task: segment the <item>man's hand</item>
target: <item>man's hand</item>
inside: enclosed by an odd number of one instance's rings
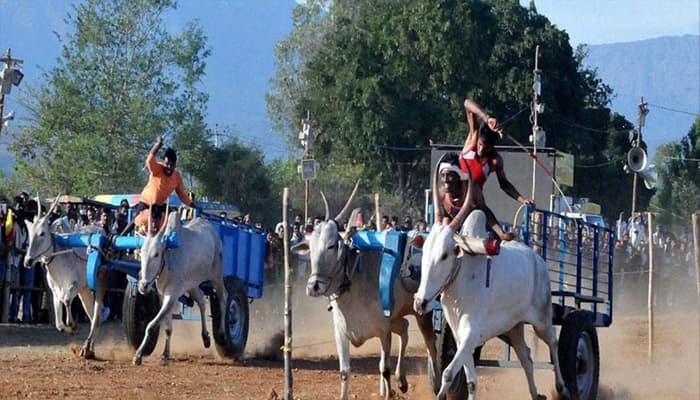
[[[530,199],[523,199],[522,204],[524,205],[535,206],[535,204],[534,200]]]
[[[164,137],[163,135],[159,135],[156,140],[156,143],[160,145],[163,145],[164,141]]]

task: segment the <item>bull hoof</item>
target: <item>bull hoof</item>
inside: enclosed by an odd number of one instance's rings
[[[169,357],[165,356],[161,356],[159,363],[160,365],[164,366],[168,364],[170,360]]]
[[[399,382],[399,388],[401,392],[402,393],[406,393],[408,389],[408,385],[405,375],[404,377],[400,377],[398,378]]]
[[[142,361],[142,360],[141,356],[134,356],[133,361],[132,361],[134,366],[135,364],[136,366],[141,365]]]
[[[205,348],[209,348],[211,344],[211,342],[210,337],[208,333],[202,333],[202,337],[204,346]]]
[[[547,397],[545,395],[539,394],[537,396],[537,400],[547,400]]]
[[[87,349],[84,345],[84,347],[82,347],[80,352],[80,356],[85,359],[95,359],[95,355],[93,350],[91,350]]]

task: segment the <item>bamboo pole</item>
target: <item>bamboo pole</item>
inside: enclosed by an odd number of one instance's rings
[[[700,309],[700,211],[696,211],[692,216],[693,226],[694,248],[695,269],[696,275],[696,286],[698,298],[697,298],[699,307]]]
[[[653,252],[653,244],[651,239],[653,231],[653,214],[648,211],[648,240],[647,240],[649,252],[648,293],[648,361],[653,363],[653,344],[654,322],[653,291],[653,275],[654,271]]]
[[[285,286],[284,327],[285,339],[283,348],[285,376],[285,400],[293,400],[293,388],[292,365],[291,355],[292,351],[292,316],[291,299],[292,289],[290,275],[289,255],[288,206],[289,189],[286,186],[283,191],[283,217],[284,231],[283,244],[284,254]]]

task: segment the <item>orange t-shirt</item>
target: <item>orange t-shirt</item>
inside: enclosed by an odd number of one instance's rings
[[[149,153],[146,162],[146,166],[150,172],[149,181],[142,191],[140,201],[148,205],[159,204],[164,204],[171,193],[175,191],[181,201],[187,206],[191,206],[191,201],[185,192],[184,185],[180,172],[176,170],[168,177],[164,171],[164,164],[157,162],[153,154]]]

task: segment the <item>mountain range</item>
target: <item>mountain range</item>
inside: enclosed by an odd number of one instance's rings
[[[611,109],[623,115],[636,126],[638,125],[638,106],[643,98],[648,104],[649,113],[642,129],[642,137],[646,144],[652,157],[658,145],[678,140],[687,134],[691,127],[695,117],[700,116],[700,35],[685,35],[673,37],[663,37],[639,41],[589,46],[589,52],[584,64],[597,69],[598,76],[615,91]]]

